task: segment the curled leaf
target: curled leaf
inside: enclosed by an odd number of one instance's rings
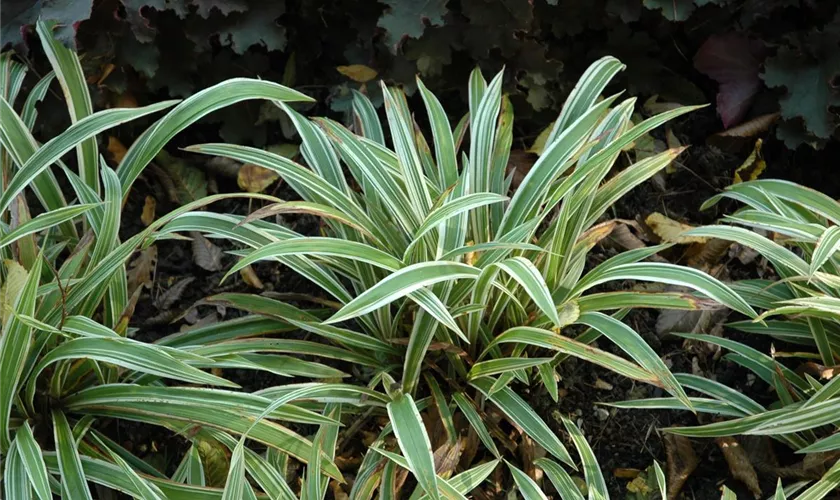
[[[756,472],[748,456],[746,451],[734,437],[728,436],[726,437],[720,437],[715,440],[718,446],[721,450],[728,464],[731,475],[736,479],[744,483],[755,496],[758,499],[761,495],[761,490]]]
[[[766,163],[761,153],[763,141],[761,139],[757,139],[753,150],[746,160],[735,171],[733,180],[733,184],[737,184],[742,182],[756,180],[766,168]]]

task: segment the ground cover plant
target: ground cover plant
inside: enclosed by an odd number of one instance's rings
[[[727,287],[705,275],[675,266],[638,263],[657,249],[625,254],[597,267],[581,280],[586,254],[610,226],[590,227],[612,201],[668,163],[678,151],[670,151],[634,166],[600,187],[621,147],[684,110],[676,110],[629,128],[632,98],[610,109],[615,97],[598,100],[603,87],[623,65],[612,57],[600,60],[586,73],[549,139],[540,165],[522,182],[506,209],[498,210],[510,183],[502,176],[510,139],[511,111],[502,98],[499,76],[488,86],[476,71],[470,84],[474,99],[469,156],[459,173],[456,145],[468,124],[454,135],[435,97],[426,92],[438,162],[413,130],[401,93],[392,89],[389,116],[395,153],[383,147],[381,127],[370,115],[370,103],[359,96],[359,125],[369,138],[362,138],[327,120],[314,124],[293,113],[312,170],[263,151],[229,145],[201,145],[189,149],[205,153],[250,154],[264,166],[277,170],[309,200],[271,204],[266,211],[302,211],[324,215],[333,237],[298,238],[280,225],[194,210],[229,195],[219,195],[188,204],[122,243],[118,237],[121,201],[145,166],[178,131],[212,110],[242,99],[267,98],[279,105],[307,97],[274,83],[243,79],[226,82],[183,101],[93,112],[76,54],[57,43],[47,22],[37,28],[54,68],[16,113],[14,106],[25,68],[4,55],[2,142],[6,183],[0,203],[9,220],[4,229],[3,337],[0,343],[0,369],[3,379],[0,438],[4,456],[4,488],[10,498],[91,497],[90,483],[141,498],[252,497],[260,492],[274,498],[295,497],[282,466],[291,458],[308,464],[300,495],[324,498],[329,480],[342,480],[333,455],[344,408],[367,408],[389,416],[390,422],[365,457],[352,487],[363,497],[377,487],[387,497],[411,470],[419,489],[431,497],[463,497],[493,471],[502,457],[482,415],[488,399],[554,458],[536,461],[560,491],[577,492],[566,471],[552,459],[576,466],[562,442],[507,384],[535,373],[556,396],[552,366],[566,354],[582,357],[644,382],[660,385],[691,404],[661,361],[631,329],[599,311],[651,305],[635,294],[581,296],[589,288],[610,279],[665,280],[664,267],[680,282],[750,315],[753,311]],[[152,345],[131,339],[129,324],[137,293],[129,294],[124,264],[134,250],[189,227],[257,246],[238,266],[263,258],[277,258],[313,280],[345,306],[327,321],[322,311],[307,311],[263,297],[226,295],[214,299],[261,314],[166,338]],[[314,353],[369,367],[369,387],[325,382],[277,386],[252,394],[230,391],[236,384],[203,368],[235,368],[282,373],[328,373],[328,367],[275,353]],[[114,418],[163,426],[194,442],[171,478],[141,460],[99,429]],[[490,456],[452,477],[454,465],[439,473],[419,411],[426,406],[436,407],[451,449],[460,446],[452,408],[463,414]],[[168,108],[173,108],[138,138],[114,171],[102,161],[93,142],[95,135],[117,124]],[[53,77],[59,79],[73,123],[65,132],[41,145],[30,134],[36,107]],[[197,447],[211,441],[233,453],[223,489],[208,487]],[[588,487],[602,495],[607,493],[591,452],[575,423],[564,421],[585,466]],[[316,333],[337,346],[265,336],[292,327]],[[537,484],[516,466],[508,463],[514,483],[528,498],[541,496]],[[650,297],[667,307],[700,308],[698,297],[666,294]],[[632,361],[586,346],[599,335],[607,336],[629,355]],[[591,329],[576,341],[558,334],[561,328],[577,324]],[[319,426],[311,441],[279,423]],[[351,190],[340,168],[336,150],[361,188],[360,195]],[[427,355],[433,340],[450,345],[440,360]],[[63,165],[61,156],[76,149],[76,170]],[[58,175],[65,179],[76,202],[67,203]],[[536,347],[562,357],[536,358],[529,355]],[[356,330],[332,325],[355,317]],[[41,214],[31,218],[28,202],[35,199]],[[392,431],[399,446],[386,446]]]
[[[821,193],[790,182],[777,180],[757,180],[734,185],[705,204],[708,208],[725,199],[733,199],[745,206],[723,219],[726,224],[699,227],[683,233],[685,237],[705,237],[737,242],[759,252],[774,268],[778,279],[750,279],[734,283],[733,288],[752,306],[763,313],[754,320],[729,323],[729,327],[751,335],[766,336],[774,340],[771,355],[729,338],[705,334],[676,333],[681,337],[718,346],[726,352],[725,359],[745,367],[774,390],[777,401],[765,407],[748,397],[712,381],[684,375],[681,380],[685,388],[701,392],[714,403],[704,411],[734,417],[699,426],[670,428],[668,432],[695,438],[743,436],[747,439],[771,439],[796,452],[798,459],[788,470],[805,479],[789,486],[788,495],[801,491],[799,498],[820,498],[836,491],[840,482],[840,436],[837,432],[840,385],[836,372],[840,357],[838,275],[840,203]],[[644,406],[645,402],[627,402],[630,407]],[[664,406],[668,404],[665,400],[655,403]]]
[[[243,257],[228,274],[262,260],[275,260],[300,273],[329,295],[328,309],[311,312],[270,297],[244,294],[218,294],[207,301],[286,321],[334,345],[334,355],[311,341],[285,342],[263,338],[235,341],[243,352],[317,353],[350,361],[370,389],[381,385],[388,398],[386,427],[366,452],[350,497],[403,484],[393,464],[411,470],[421,490],[429,496],[455,494],[447,478],[455,464],[441,458],[461,455],[463,433],[475,433],[483,445],[459,460],[465,467],[502,457],[519,445],[501,437],[497,425],[482,416],[490,405],[498,408],[507,420],[551,456],[536,462],[563,495],[574,495],[571,479],[560,464],[576,466],[562,441],[511,385],[535,378],[557,399],[556,365],[572,355],[631,378],[663,388],[690,407],[692,403],[672,374],[642,338],[618,318],[633,307],[696,309],[720,302],[754,318],[754,310],[728,287],[705,273],[673,264],[641,262],[665,247],[656,246],[622,253],[585,272],[587,252],[614,229],[616,221],[597,222],[615,200],[668,165],[681,150],[670,150],[634,164],[603,183],[621,150],[647,132],[692,108],[678,108],[633,125],[630,121],[635,99],[599,98],[610,79],[624,66],[611,56],[594,63],[582,77],[551,132],[539,161],[513,192],[504,169],[510,149],[512,110],[501,92],[501,73],[488,84],[477,70],[470,79],[471,111],[453,130],[437,98],[418,81],[431,129],[430,142],[416,125],[400,89],[385,88],[387,123],[394,150],[386,148],[385,133],[365,96],[357,93],[355,125],[361,136],[326,118],[310,121],[283,105],[301,135],[307,168],[284,157],[255,148],[225,144],[198,144],[185,150],[224,157],[278,172],[302,199],[267,206],[247,217],[196,211],[177,216],[161,232],[202,231],[212,238],[233,239],[254,249],[234,252]],[[630,279],[684,285],[700,293],[588,292],[599,284]],[[323,236],[303,236],[264,218],[298,212],[321,216]],[[603,478],[584,442],[575,438],[592,494],[607,496]],[[522,495],[538,499],[526,474],[511,463],[507,464]],[[625,358],[588,345],[602,336],[625,354]],[[429,409],[440,430],[430,436],[418,412]],[[259,392],[266,395],[282,395],[288,390],[279,386]],[[385,449],[391,431],[396,435],[397,449]],[[563,422],[574,437],[578,432],[571,421]],[[363,407],[373,401],[353,400]]]
[[[623,222],[610,218],[615,202],[670,165],[685,148],[665,149],[618,170],[617,159],[662,125],[697,108],[673,107],[644,121],[633,115],[636,99],[604,94],[608,84],[625,66],[612,56],[599,59],[584,72],[544,139],[537,162],[520,179],[507,171],[513,143],[513,109],[500,72],[489,82],[475,69],[468,83],[469,113],[457,122],[418,78],[419,106],[412,111],[402,90],[383,85],[384,127],[370,98],[354,92],[350,126],[325,118],[307,119],[294,108],[312,99],[271,81],[236,78],[206,89],[185,100],[95,111],[78,55],[56,41],[51,23],[39,22],[36,31],[53,71],[20,96],[26,69],[10,52],[0,58],[0,155],[2,159],[0,301],[0,444],[5,498],[248,498],[485,498],[513,492],[525,498],[608,498],[608,472],[600,468],[581,418],[535,410],[533,393],[560,402],[557,372],[571,356],[663,391],[669,396],[622,405],[691,410],[740,418],[704,426],[671,428],[671,433],[707,437],[770,433],[817,465],[814,477],[780,487],[776,498],[822,499],[839,483],[833,412],[836,408],[836,295],[837,203],[826,196],[778,181],[743,182],[723,194],[749,204],[732,221],[785,235],[794,252],[761,235],[732,226],[703,227],[687,235],[736,240],[760,250],[777,267],[781,282],[743,281],[730,286],[697,269],[649,260],[670,245],[635,248],[600,261],[591,252]],[[195,144],[179,156],[225,158],[273,173],[290,187],[292,202],[264,194],[232,193],[198,197],[121,241],[126,198],[152,161],[165,162],[172,137],[212,112],[244,100],[259,100],[284,115],[302,141],[300,161],[266,150],[224,143]],[[156,243],[185,239],[220,243],[239,259],[227,276],[258,264],[290,269],[316,287],[314,293],[216,293],[201,304],[244,311],[246,315],[141,342],[132,317],[144,291],[128,278],[129,258]],[[747,317],[732,327],[814,347],[817,354],[794,352],[787,356],[815,360],[804,375],[767,356],[721,336],[685,335],[732,350],[727,356],[777,388],[780,402],[767,408],[717,382],[671,371],[657,352],[623,320],[631,309],[709,310],[723,305]],[[147,461],[119,439],[126,424],[161,429],[180,445],[166,447],[167,463]],[[71,126],[40,144],[32,133],[45,108],[38,105],[56,79],[65,98]],[[98,153],[97,136],[125,122],[141,123],[156,117],[112,168]],[[667,496],[664,473],[656,462],[633,481],[648,497]],[[292,214],[319,219],[318,235],[299,233],[273,217]],[[233,197],[263,204],[247,216],[211,210]],[[631,281],[686,288],[686,292],[653,292],[627,287]],[[273,382],[252,392],[239,386],[259,375]]]

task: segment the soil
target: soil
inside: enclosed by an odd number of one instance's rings
[[[665,454],[661,429],[672,426],[695,425],[699,418],[687,412],[618,410],[598,405],[632,398],[661,396],[662,390],[635,383],[583,362],[569,359],[559,367],[565,395],[555,404],[540,386],[516,388],[560,435],[566,435],[554,413],[572,416],[586,435],[600,463],[613,498],[625,498],[629,479],[617,479],[612,471],[621,468],[645,470],[655,459],[665,467]],[[674,132],[683,143],[694,145],[678,159],[677,172],[667,175],[664,188],[649,181],[623,198],[616,206],[613,216],[626,219],[643,218],[653,210],[692,223],[711,223],[732,204],[724,203],[709,211],[700,211],[700,204],[732,182],[732,175],[753,145],[745,142],[737,151],[724,151],[705,144],[706,137],[717,128],[715,113],[707,108],[674,123]],[[207,296],[222,292],[258,292],[236,275],[220,286],[224,271],[208,272],[194,263],[189,242],[171,240],[159,242],[153,289],[141,298],[132,321],[138,340],[154,341],[209,316],[221,320],[221,312],[210,306],[196,306],[197,314],[182,315]],[[808,151],[790,152],[769,137],[764,149],[769,167],[766,176],[785,178],[818,188],[832,196],[840,195],[840,181],[827,163],[838,147],[818,153]],[[723,483],[745,498],[750,496],[742,483],[732,480],[721,452],[712,440],[693,440],[700,466],[689,478],[682,491],[682,498],[718,499]],[[111,437],[141,455],[156,461],[168,472],[173,472],[186,441],[158,428],[123,422],[106,429]],[[638,310],[625,319],[670,363],[674,372],[691,372],[693,353],[683,348],[680,339],[660,339],[655,332],[656,312]],[[716,362],[709,356],[698,360],[705,373],[763,403],[772,403],[773,396],[760,381],[753,383],[746,370],[722,360]],[[158,215],[174,209],[152,177],[139,180],[125,204],[123,238],[142,230],[140,218],[145,198],[149,193],[158,199]],[[318,295],[318,291],[304,279],[280,266],[259,263],[255,268],[267,291],[290,292]],[[291,381],[275,376],[242,372],[226,374],[249,391]],[[194,278],[166,315],[154,305],[154,299],[184,277]],[[312,217],[287,217],[285,221],[294,229],[309,235],[318,234],[318,222]],[[244,214],[257,208],[238,200],[219,203],[213,210]],[[761,339],[738,337],[766,353],[770,346]],[[282,184],[273,187],[277,196],[294,200],[294,194]],[[776,478],[761,477],[764,495],[773,491]],[[235,180],[216,178],[221,190],[236,190]],[[755,269],[738,269],[738,277],[750,277]],[[594,387],[597,379],[611,385],[610,391]],[[229,268],[234,258],[228,255],[223,258],[224,269]],[[237,310],[222,311],[226,319],[237,316]],[[233,248],[224,242],[214,241],[225,251]],[[598,346],[610,350],[604,341]],[[736,332],[726,331],[726,335],[737,336]],[[609,411],[605,418],[600,407]]]

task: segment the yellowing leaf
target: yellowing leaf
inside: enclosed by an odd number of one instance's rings
[[[763,142],[761,139],[757,139],[753,150],[750,155],[741,166],[737,168],[734,174],[733,183],[734,184],[757,179],[765,169],[766,165],[761,152]]]
[[[239,170],[237,176],[237,182],[240,188],[247,192],[256,193],[261,192],[277,180],[279,176],[276,172],[253,164],[244,164]]]
[[[257,274],[250,265],[245,267],[240,270],[240,274],[242,278],[245,283],[254,288],[261,289],[265,288]]]
[[[113,136],[109,136],[107,146],[107,150],[114,165],[119,165],[121,162],[127,151],[127,148],[122,144],[120,140]]]
[[[156,200],[153,196],[147,195],[145,201],[141,216],[141,220],[144,225],[148,226],[155,220],[156,212]]]
[[[544,129],[537,137],[531,147],[526,151],[534,154],[541,155],[545,148],[547,140],[554,126],[554,121],[549,126]]]
[[[359,83],[364,83],[373,80],[378,75],[377,71],[367,66],[359,64],[355,64],[353,65],[336,67],[336,70],[343,75]]]
[[[655,212],[646,217],[645,222],[655,234],[661,238],[664,242],[685,244],[692,243],[705,243],[708,239],[704,237],[688,237],[680,235],[685,231],[693,229],[693,226],[681,223],[659,213]]]
[[[13,309],[16,298],[24,286],[28,276],[28,271],[20,264],[13,260],[5,260],[4,263],[7,271],[6,275],[6,279],[0,289],[0,324],[5,324]]]

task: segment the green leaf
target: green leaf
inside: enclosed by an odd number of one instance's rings
[[[125,338],[104,338],[89,337],[79,338],[63,343],[46,354],[33,369],[31,377],[33,381],[49,364],[65,359],[87,358],[110,363],[130,369],[167,378],[200,384],[218,385],[228,387],[239,387],[236,384],[188,365],[172,356],[162,348]],[[29,384],[26,397],[31,401],[35,384]]]
[[[700,4],[695,0],[643,0],[643,5],[650,10],[661,10],[662,15],[669,21],[684,21],[688,19],[690,14],[696,9],[696,4]]]
[[[234,449],[232,455],[228,474],[223,494],[222,495],[222,500],[241,500],[245,494],[244,489],[250,487],[247,482],[245,476],[244,441],[240,441]]]
[[[577,295],[596,285],[615,280],[637,280],[655,282],[688,287],[698,291],[728,307],[744,314],[751,318],[755,318],[757,314],[746,302],[729,287],[704,272],[691,268],[664,263],[646,263],[628,263],[600,270],[596,269],[591,272],[580,281],[572,294]]]
[[[543,365],[550,362],[554,358],[502,358],[479,362],[473,365],[468,375],[468,379],[471,380],[482,377],[486,377],[533,367]]]
[[[62,497],[72,500],[81,499],[92,500],[91,494],[88,488],[86,477],[72,432],[66,417],[62,411],[52,410],[55,443],[62,485]]]
[[[255,99],[262,99],[288,102],[303,101],[312,101],[309,97],[281,85],[269,81],[243,78],[233,78],[198,92],[182,102],[170,112],[143,133],[130,147],[117,170],[122,186],[124,197],[128,193],[133,183],[143,170],[175,135],[191,124],[212,112],[244,100]]]
[[[28,475],[23,461],[20,454],[17,449],[17,441],[12,441],[11,445],[4,457],[4,472],[3,477],[5,498],[25,500],[31,500],[32,496],[32,487],[31,483],[27,478]]]
[[[50,490],[49,478],[40,446],[36,441],[28,422],[24,421],[18,429],[15,440],[17,453],[25,469],[27,475],[36,494],[40,500],[52,500],[52,494]]]
[[[197,448],[194,443],[184,455],[178,467],[172,477],[173,481],[200,486],[205,486],[205,479],[204,468]]]
[[[480,440],[487,450],[491,452],[495,457],[500,458],[500,453],[476,409],[473,403],[464,394],[459,392],[451,396],[469,423],[476,432]]]
[[[479,270],[471,266],[453,262],[431,261],[408,266],[390,275],[349,302],[325,323],[329,324],[344,321],[365,314],[405,296],[426,286],[441,282],[465,278],[475,279],[481,274]]]
[[[563,422],[564,426],[571,436],[580,456],[584,471],[585,478],[589,491],[590,498],[608,499],[609,495],[607,488],[601,469],[593,452],[579,428],[569,419],[563,417]]]
[[[547,496],[542,491],[533,479],[519,469],[510,464],[509,462],[505,461],[522,496],[526,500],[548,500]]]
[[[405,457],[410,470],[417,480],[419,484],[431,498],[436,499],[440,498],[438,491],[437,478],[430,441],[425,429],[423,422],[411,396],[407,394],[401,394],[387,405],[389,418],[394,430],[399,445]]]
[[[258,261],[289,255],[322,255],[345,258],[370,264],[391,271],[395,271],[403,267],[403,263],[398,259],[367,244],[336,238],[312,237],[304,237],[285,240],[272,243],[263,246],[252,252],[238,262],[224,277],[227,277],[241,269]]]
[[[6,319],[2,327],[3,333],[0,339],[0,378],[3,382],[0,386],[0,451],[7,450],[11,441],[9,425],[10,417],[15,400],[18,396],[18,390],[31,346],[33,337],[31,329],[16,316],[12,316]],[[30,316],[34,315],[37,290],[40,279],[43,259],[38,258],[30,271],[25,283],[13,303],[15,312],[21,315]]]
[[[552,484],[564,500],[585,500],[580,490],[571,477],[559,464],[547,458],[538,458],[533,462],[545,472]]]
[[[840,226],[829,226],[821,236],[814,250],[809,269],[809,275],[813,276],[827,262],[840,250]]]
[[[0,197],[0,212],[5,211],[13,199],[42,172],[80,142],[101,132],[121,124],[162,110],[172,106],[178,101],[165,101],[148,106],[135,108],[115,108],[103,110],[83,118],[46,143],[33,154],[12,178],[7,187]],[[7,127],[5,119],[0,125],[0,129]],[[0,136],[5,136],[5,131]]]
[[[396,53],[401,43],[404,38],[419,38],[423,35],[426,25],[437,26],[444,23],[443,17],[448,11],[446,7],[446,0],[435,0],[418,3],[409,2],[407,3],[396,0],[384,0],[388,8],[379,19],[377,25],[385,31],[385,43],[392,52]]]
[[[558,437],[552,432],[548,426],[524,400],[507,387],[503,387],[487,398],[498,406],[511,422],[524,431],[530,437],[555,457],[565,463],[572,465],[572,459]],[[487,396],[493,384],[492,379],[484,378],[472,381],[470,384]]]
[[[762,76],[768,87],[785,87],[786,93],[780,100],[781,114],[784,119],[802,119],[807,131],[821,139],[829,139],[838,127],[829,108],[840,105],[840,98],[832,87],[831,80],[836,74],[836,69],[840,63],[840,54],[832,50],[823,57],[817,58],[800,58],[801,50],[784,46],[779,49],[775,56],[769,57],[764,64],[765,70]]]
[[[32,130],[37,119],[38,113],[38,105],[45,97],[50,85],[56,76],[54,71],[51,71],[38,81],[36,85],[32,87],[22,108],[21,119],[28,129]]]
[[[521,343],[550,349],[579,358],[598,365],[630,378],[648,383],[655,384],[659,383],[659,378],[647,370],[627,360],[556,333],[547,330],[531,327],[514,327],[497,336],[488,346],[482,356],[486,355],[494,346],[503,343]]]
[[[71,120],[74,125],[93,114],[93,106],[85,76],[79,58],[75,52],[69,49],[57,40],[53,35],[54,24],[39,20],[35,26],[45,53],[50,62],[63,90]],[[99,165],[98,156],[98,149],[95,137],[91,136],[82,141],[77,146],[77,160],[80,176],[85,184],[98,193],[99,189],[98,169]]]
[[[654,350],[646,343],[638,333],[620,321],[616,319],[598,312],[589,312],[581,314],[577,321],[599,331],[617,345],[643,368],[656,375],[659,381],[658,385],[685,403],[686,407],[691,408],[690,400],[677,380]]]
[[[55,226],[72,219],[88,211],[97,206],[92,204],[85,204],[81,205],[74,205],[60,208],[43,213],[24,223],[0,237],[0,248],[7,246],[24,237]]]
[[[130,480],[139,493],[139,498],[143,500],[166,500],[166,498],[161,490],[157,486],[143,478],[135,471],[131,467],[124,459],[112,451],[110,454],[112,460],[121,468],[123,472]]]

